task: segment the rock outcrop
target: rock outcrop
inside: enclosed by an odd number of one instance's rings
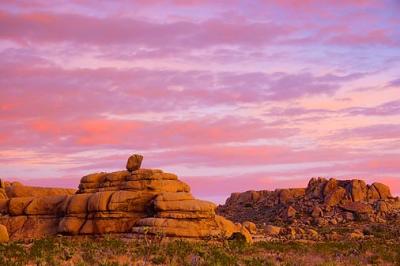
[[[241,193],[232,193],[224,205],[218,207],[217,213],[237,222],[252,221],[259,225],[266,224],[297,224],[323,226],[330,224],[344,224],[350,221],[384,222],[388,219],[400,218],[400,201],[398,197],[393,197],[388,186],[380,183],[375,183],[368,185],[362,180],[342,180],[319,178],[312,178],[309,182],[307,188],[291,189],[278,189],[274,191],[249,191]]]
[[[71,235],[118,233],[144,234],[161,235],[171,237],[184,237],[201,239],[206,238],[229,238],[238,234],[242,235],[247,241],[251,241],[251,236],[245,227],[235,223],[215,214],[216,205],[210,202],[195,199],[190,193],[190,187],[179,179],[175,174],[167,173],[157,169],[140,169],[143,157],[139,155],[134,155],[129,158],[126,166],[127,170],[109,173],[95,173],[82,177],[79,188],[76,192],[65,189],[59,189],[26,187],[20,184],[1,183],[0,195],[0,223],[5,225],[11,239],[34,238],[61,233]]]

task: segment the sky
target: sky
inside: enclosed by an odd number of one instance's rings
[[[98,1],[90,0],[54,1],[34,0],[0,1],[0,179],[18,180],[31,185],[77,187],[82,176],[88,173],[123,169],[130,154],[139,153],[144,155],[143,168],[158,168],[175,173],[192,187],[193,195],[221,203],[233,192],[291,187],[305,187],[311,177],[360,178],[369,182],[380,181],[391,186],[393,194],[400,194],[400,15],[400,1],[394,0],[242,0],[176,0]]]

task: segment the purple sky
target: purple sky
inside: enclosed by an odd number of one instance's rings
[[[314,0],[238,1],[234,0],[194,1],[179,0],[99,1],[90,0],[60,1],[0,1],[0,178],[23,180],[26,184],[69,186],[76,187],[81,176],[91,172],[123,169],[128,155],[139,152],[145,156],[144,167],[160,168],[176,173],[191,186],[196,196],[221,202],[232,192],[254,189],[273,189],[279,187],[305,186],[312,176],[363,178],[370,182],[376,180],[390,184],[394,193],[400,194],[400,4],[397,0]]]

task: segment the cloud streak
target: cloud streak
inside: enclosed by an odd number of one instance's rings
[[[144,167],[161,167],[178,174],[191,185],[197,195],[222,202],[230,192],[253,189],[272,189],[277,187],[304,186],[310,176],[364,177],[369,180],[385,180],[394,186],[393,191],[400,191],[398,160],[400,137],[399,66],[400,22],[396,15],[399,5],[393,0],[307,1],[284,0],[280,1],[200,1],[162,0],[140,1],[22,1],[1,1],[0,9],[0,178],[18,179],[30,184],[47,184],[75,186],[80,176],[92,171],[113,171],[124,167],[124,161],[130,153],[136,152],[145,154]]]

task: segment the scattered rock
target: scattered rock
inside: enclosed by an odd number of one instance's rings
[[[312,237],[313,238],[319,237],[317,236],[319,235],[317,231],[312,229],[307,229],[307,231],[306,231],[308,235]]]
[[[319,177],[311,179],[305,189],[298,188],[294,189],[277,189],[273,191],[255,191],[240,193],[234,193],[227,199],[225,204],[217,208],[217,213],[237,222],[251,221],[258,225],[267,224],[271,226],[278,225],[282,228],[278,238],[295,239],[301,238],[300,229],[321,228],[341,228],[346,225],[355,228],[361,228],[363,223],[380,223],[391,224],[400,218],[400,199],[392,197],[389,187],[380,183],[375,183],[368,185],[362,180],[357,179],[351,180],[339,180],[332,178],[328,179]],[[324,233],[321,237],[336,238],[328,233]],[[271,227],[266,227],[265,230],[267,234]]]
[[[288,207],[285,212],[286,219],[287,218],[291,218],[295,217],[297,212],[296,209],[291,206],[288,206]]]
[[[281,227],[271,225],[267,225],[265,228],[265,233],[268,235],[276,235],[280,234],[280,233],[282,229]]]
[[[316,218],[321,217],[323,216],[323,212],[321,208],[316,206],[316,207],[313,208],[311,213],[311,217]]]

